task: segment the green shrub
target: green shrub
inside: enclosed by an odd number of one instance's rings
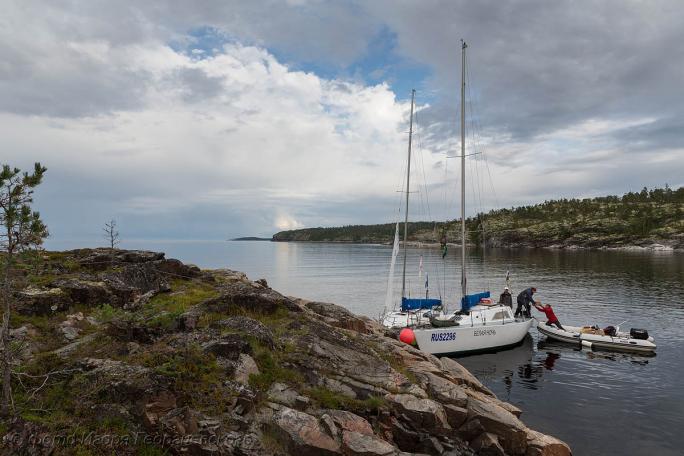
[[[11,320],[10,325],[11,327],[16,328],[22,326],[26,324],[30,324],[36,328],[41,332],[51,332],[54,326],[50,318],[46,315],[23,315],[15,312],[10,315]]]
[[[129,422],[121,417],[114,416],[106,417],[96,424],[97,429],[96,430],[101,433],[111,433],[123,436],[129,435]]]
[[[177,290],[172,293],[159,293],[150,300],[148,308],[153,312],[166,311],[180,315],[191,307],[205,300],[218,296],[218,292],[210,285],[200,282],[174,281],[172,284],[172,290]]]
[[[147,360],[146,364],[150,367],[154,368],[158,373],[176,379],[177,382],[198,382],[216,380],[215,375],[219,369],[214,356],[203,352],[199,346],[193,344],[184,350],[180,350],[167,354],[157,354],[157,356]]]
[[[303,383],[304,379],[301,373],[292,369],[281,366],[284,360],[282,354],[262,346],[258,343],[252,340],[251,342],[254,349],[254,358],[259,368],[260,373],[250,375],[249,382],[250,386],[261,391],[267,391],[274,382],[281,382],[295,386]]]
[[[205,328],[210,326],[214,323],[226,318],[226,315],[216,312],[208,312],[201,315],[198,322],[197,327],[200,328]]]
[[[137,447],[136,455],[141,456],[164,456],[169,454],[168,451],[162,448],[155,446],[144,444]]]
[[[167,329],[171,329],[175,326],[177,322],[179,317],[183,312],[175,312],[161,311],[160,313],[152,317],[145,321],[145,325],[150,327]]]
[[[103,304],[95,310],[94,315],[97,321],[104,323],[110,323],[113,319],[122,317],[126,314],[122,309],[113,307],[109,304]]]
[[[324,387],[316,387],[306,390],[306,394],[318,404],[322,408],[347,410],[358,413],[376,412],[387,404],[385,399],[378,396],[371,396],[362,400],[350,398],[340,393],[336,392]]]
[[[344,405],[351,399],[341,394],[324,387],[315,387],[307,390],[307,395],[318,403],[321,407],[331,409],[339,409],[344,408]]]

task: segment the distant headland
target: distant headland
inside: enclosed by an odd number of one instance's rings
[[[538,204],[507,209],[501,209],[479,214],[466,220],[469,244],[481,245],[485,239],[488,247],[517,247],[575,249],[684,250],[684,186],[675,190],[666,185],[665,188],[643,189],[639,192],[630,192],[621,196],[609,196],[580,199],[562,199],[546,201]],[[395,230],[395,223],[311,228],[277,232],[273,237],[272,241],[359,243],[392,244]],[[442,222],[408,222],[408,239],[410,243],[425,245],[438,245],[444,238],[449,243],[460,243],[460,222],[456,220]]]

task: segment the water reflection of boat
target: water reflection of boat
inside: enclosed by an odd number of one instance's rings
[[[648,358],[656,354],[651,355],[639,353],[613,352],[597,352],[589,351],[586,356],[590,359],[600,359],[612,361],[628,361],[633,364],[640,365],[646,365],[649,363]]]
[[[537,349],[540,351],[545,351],[548,353],[555,353],[560,355],[562,351],[580,351],[582,346],[578,345],[570,346],[570,345],[548,338],[541,338],[537,343]]]
[[[518,371],[519,366],[531,363],[534,355],[533,342],[532,336],[528,334],[519,345],[508,350],[485,354],[461,357],[457,360],[477,377],[481,379],[492,379],[506,376]]]
[[[517,375],[522,386],[526,388],[535,390],[539,388],[537,384],[543,376],[546,371],[552,371],[556,368],[556,363],[561,357],[561,353],[557,351],[545,351],[543,359],[541,357],[542,353],[538,353],[535,360],[525,364],[518,365]],[[566,349],[568,347],[561,347]]]
[[[509,401],[515,377],[521,378],[523,383],[534,382],[539,375],[536,371],[537,369],[534,365],[534,342],[532,337],[529,333],[517,346],[504,351],[475,355],[461,356],[457,360],[487,386],[496,383],[500,378],[505,386],[506,393],[502,397]]]

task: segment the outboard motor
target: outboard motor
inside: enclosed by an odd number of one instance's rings
[[[613,326],[608,326],[603,329],[605,335],[611,336],[612,337],[616,336],[616,334],[617,332],[615,327]]]
[[[647,330],[643,329],[632,328],[631,330],[630,328],[630,337],[634,339],[645,340],[647,340],[649,337]]]

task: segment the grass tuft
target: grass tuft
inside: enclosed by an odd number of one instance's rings
[[[264,346],[254,338],[250,337],[248,339],[253,350],[253,356],[259,368],[260,373],[250,375],[249,382],[250,386],[261,391],[267,391],[273,383],[280,382],[295,386],[301,385],[304,381],[303,375],[299,372],[293,369],[283,366],[287,359],[288,353],[281,352]]]
[[[377,412],[386,405],[385,399],[378,396],[370,396],[363,400],[350,398],[340,393],[336,392],[324,387],[315,387],[306,390],[306,394],[318,404],[322,408],[346,410],[358,413]]]

